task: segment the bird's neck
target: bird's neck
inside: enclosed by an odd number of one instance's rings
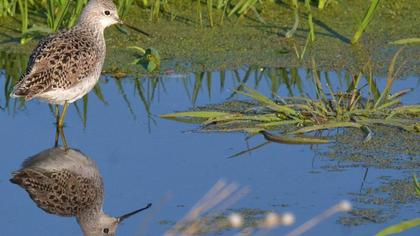
[[[76,216],[77,222],[81,228],[84,234],[85,235],[87,234],[85,233],[92,231],[92,228],[95,227],[96,223],[99,222],[101,215],[104,214],[101,208],[93,207],[93,208],[86,210],[82,212]]]
[[[87,29],[94,34],[99,36],[103,36],[105,28],[100,24],[91,22],[92,21],[86,20],[87,21],[82,20],[84,21],[79,21],[76,27],[78,27],[82,29]]]
[[[104,29],[99,26],[85,22],[80,22],[72,29],[78,31],[82,31],[85,33],[89,34],[92,38],[93,41],[98,49],[104,51],[106,47],[105,43],[104,30]]]
[[[83,11],[79,17],[77,25],[86,28],[103,35],[104,29],[105,31],[106,26],[102,25],[98,19],[101,17],[95,10],[96,5],[92,3],[94,1],[92,1],[88,3]]]

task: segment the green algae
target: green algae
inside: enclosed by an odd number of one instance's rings
[[[419,200],[416,194],[412,179],[409,177],[401,179],[390,180],[386,178],[381,178],[383,183],[378,186],[365,189],[360,193],[355,195],[354,201],[356,205],[354,209],[344,216],[339,218],[338,222],[344,225],[351,226],[355,226],[372,223],[384,223],[395,216],[397,212],[403,205],[410,204],[415,204]]]
[[[366,143],[360,142],[364,135],[360,130],[350,129],[337,135],[336,138],[337,142],[333,145],[328,146],[328,150],[320,152],[319,155],[336,160],[345,161],[352,164],[355,168],[357,166],[361,167],[366,166],[384,169],[415,169],[420,167],[420,159],[418,158],[420,155],[420,135],[402,131],[391,127],[378,126],[373,128],[373,132],[375,133],[375,138]]]
[[[177,14],[173,21],[172,13],[164,12],[157,22],[149,22],[150,11],[133,4],[125,19],[126,22],[151,34],[150,38],[145,37],[134,30],[128,30],[128,36],[115,28],[107,30],[108,55],[105,66],[105,72],[119,72],[141,74],[147,73],[137,66],[129,65],[135,56],[126,46],[154,47],[158,50],[163,59],[161,71],[174,68],[179,72],[210,70],[218,70],[226,68],[234,68],[244,64],[264,66],[310,66],[310,58],[314,57],[322,70],[339,69],[357,70],[368,61],[373,61],[375,70],[382,73],[395,49],[388,42],[404,38],[414,37],[420,34],[420,29],[415,25],[419,17],[420,3],[414,0],[394,1],[382,1],[373,19],[358,45],[350,45],[349,41],[368,6],[368,2],[360,0],[350,2],[338,1],[321,11],[315,8],[312,9],[313,18],[317,40],[309,46],[304,60],[300,62],[294,53],[294,46],[303,47],[309,27],[307,23],[305,14],[301,14],[301,23],[294,37],[290,39],[284,38],[284,34],[294,24],[293,10],[284,4],[268,3],[259,5],[259,14],[266,23],[261,23],[252,13],[240,18],[233,16],[228,18],[220,25],[210,28],[208,18],[203,18],[203,27],[200,26],[195,13],[185,4],[171,10]],[[19,22],[16,18],[2,18],[0,22],[0,50],[29,54],[36,43],[34,39],[27,45],[19,45]],[[412,73],[420,71],[415,61],[419,59],[419,47],[414,47],[404,55],[408,60],[405,72]],[[41,17],[34,17],[33,24],[41,25],[45,23]],[[214,16],[216,20],[221,14],[216,10]]]

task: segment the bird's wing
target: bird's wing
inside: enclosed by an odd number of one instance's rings
[[[15,96],[24,96],[27,100],[38,94],[60,88],[65,89],[70,87],[80,80],[90,75],[95,72],[97,66],[91,66],[98,61],[100,56],[92,37],[89,32],[77,29],[61,32],[47,37],[40,41],[38,45],[30,56],[26,72],[21,79],[16,85],[13,94]]]
[[[92,179],[85,178],[66,170],[46,172],[34,169],[28,168],[13,173],[11,182],[20,186],[28,192],[32,200],[36,203],[38,207],[51,214],[55,214],[63,216],[75,216],[93,207],[102,205],[103,197],[103,186],[101,180],[99,183]]]

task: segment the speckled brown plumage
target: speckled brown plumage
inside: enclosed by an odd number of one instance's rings
[[[45,150],[29,158],[22,163],[22,168],[12,173],[11,182],[20,186],[26,191],[39,208],[43,209],[45,212],[62,216],[75,216],[85,236],[110,236],[114,235],[118,224],[129,217],[151,206],[150,204],[146,207],[129,213],[120,217],[112,217],[104,213],[102,208],[104,193],[104,187],[102,178],[93,160],[88,157],[78,150],[72,149],[66,149],[58,147]]]
[[[20,186],[26,191],[39,208],[43,209],[45,212],[62,216],[75,216],[85,235],[113,235],[111,234],[101,234],[104,227],[112,229],[110,232],[114,232],[118,222],[118,218],[108,216],[102,210],[104,188],[102,178],[93,160],[86,156],[81,152],[74,149],[52,148],[40,152],[24,161],[21,169],[12,173],[11,182]]]
[[[119,223],[131,216],[145,209],[149,208],[151,204],[144,208],[139,209],[119,217],[112,217],[104,213],[102,209],[104,194],[104,187],[102,178],[93,160],[88,157],[78,150],[58,147],[44,150],[24,161],[21,169],[12,173],[11,182],[20,186],[26,191],[39,208],[43,209],[45,212],[62,216],[75,216],[85,236],[110,236],[114,235]]]
[[[32,200],[36,203],[38,207],[51,214],[55,214],[63,216],[75,216],[82,215],[84,212],[94,210],[101,207],[103,195],[103,187],[101,183],[99,187],[97,181],[78,175],[68,170],[50,171],[41,171],[34,169],[24,169],[14,173],[11,182],[19,185],[28,192]]]
[[[33,201],[42,209],[48,213],[64,216],[74,216],[78,217],[90,212],[99,212],[102,206],[103,200],[103,181],[93,161],[78,150],[58,148],[52,148],[41,152],[35,156],[31,157],[24,162],[21,169],[12,173],[11,182],[20,186],[27,191]]]
[[[94,73],[96,68],[96,64],[101,62],[104,57],[105,49],[104,44],[99,42],[95,42],[96,38],[95,32],[80,25],[68,31],[61,32],[43,39],[39,44],[30,57],[28,63],[26,72],[16,86],[14,94],[17,96],[23,96],[27,99],[30,99],[36,95],[56,89],[67,89],[83,79]]]
[[[111,0],[90,0],[79,19],[78,24],[71,29],[58,32],[42,39],[32,53],[28,62],[26,71],[15,86],[11,95],[14,97],[24,97],[27,101],[35,97],[53,104],[58,104],[71,103],[82,97],[93,88],[100,76],[106,50],[105,41],[103,33],[105,28],[119,22],[117,10],[114,4]]]

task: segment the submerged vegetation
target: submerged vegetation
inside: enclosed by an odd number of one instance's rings
[[[399,98],[412,90],[406,89],[391,94],[391,89],[394,81],[397,77],[399,69],[395,67],[400,50],[395,55],[389,68],[386,86],[381,92],[366,65],[365,70],[352,77],[351,82],[345,91],[334,91],[331,81],[326,76],[325,81],[321,81],[320,74],[314,61],[312,72],[312,77],[316,98],[311,98],[307,96],[281,97],[275,94],[273,100],[248,87],[241,85],[234,91],[252,99],[252,102],[227,102],[218,106],[211,106],[194,109],[190,111],[166,114],[161,117],[178,121],[201,124],[201,131],[221,131],[225,132],[240,131],[253,135],[260,133],[269,141],[284,143],[308,144],[327,143],[328,140],[312,137],[302,137],[296,135],[321,131],[326,129],[349,128],[361,129],[365,134],[364,142],[368,141],[373,137],[372,126],[377,125],[393,126],[409,132],[420,132],[420,105],[402,105]],[[278,136],[268,133],[272,130],[279,130],[282,134]]]
[[[416,218],[414,219],[406,220],[397,224],[389,226],[377,233],[376,236],[385,236],[389,235],[396,234],[409,230],[415,227],[419,227],[420,225],[420,218]],[[416,192],[418,198],[420,198],[420,186],[417,179],[415,175],[413,175],[413,178],[414,188]]]

